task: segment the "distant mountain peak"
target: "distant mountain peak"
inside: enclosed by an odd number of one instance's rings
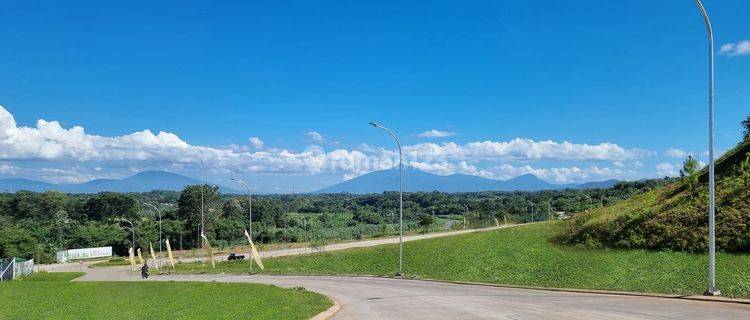
[[[181,191],[188,185],[197,185],[202,183],[200,180],[188,177],[175,173],[165,171],[151,170],[140,172],[131,176],[121,179],[96,179],[80,184],[73,184],[59,185],[20,178],[14,178],[0,179],[0,190],[9,191],[27,190],[41,192],[51,190],[56,190],[71,193],[96,193],[105,191],[122,192],[146,192],[156,190]],[[241,194],[245,192],[218,185],[222,193]]]
[[[422,191],[426,192],[437,191],[453,193],[491,191],[534,191],[573,188],[591,184],[595,188],[605,185],[612,186],[615,182],[610,181],[581,184],[570,184],[560,185],[550,183],[532,174],[524,174],[505,181],[489,179],[473,175],[457,174],[443,176],[425,172],[413,167],[405,166],[404,190],[410,192]],[[353,193],[357,194],[376,193],[381,193],[385,191],[398,191],[398,165],[394,168],[372,172],[320,190],[314,193]]]

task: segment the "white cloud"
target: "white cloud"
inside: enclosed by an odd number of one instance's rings
[[[664,155],[671,158],[676,158],[680,159],[685,158],[687,157],[688,153],[682,150],[674,148],[670,148],[665,151]]]
[[[391,168],[399,163],[395,150],[363,145],[356,150],[337,149],[329,151],[318,145],[312,145],[300,152],[284,149],[261,149],[264,143],[257,136],[248,139],[257,150],[237,146],[219,147],[191,145],[173,133],[145,130],[121,136],[102,136],[89,134],[80,126],[65,128],[56,121],[38,120],[34,127],[19,126],[10,112],[0,106],[0,161],[9,162],[8,167],[0,166],[0,174],[12,174],[19,169],[16,162],[57,163],[57,169],[70,168],[69,164],[87,166],[75,172],[64,173],[60,171],[36,169],[42,178],[52,181],[81,181],[113,174],[113,168],[120,171],[144,169],[166,169],[178,171],[198,170],[202,161],[210,172],[221,174],[244,174],[251,173],[297,175],[335,174],[350,178],[376,170]],[[487,141],[458,144],[453,142],[437,143],[422,143],[404,146],[405,162],[424,171],[444,175],[458,173],[474,175],[495,179],[507,179],[529,172],[549,181],[561,182],[627,176],[632,173],[619,168],[623,161],[639,159],[654,154],[646,150],[624,148],[616,144],[605,142],[592,145],[517,138],[509,141]],[[611,161],[617,169],[590,166],[582,169],[576,166],[559,168],[535,168],[528,165],[516,167],[509,164],[516,162],[526,163],[539,160],[550,161]],[[319,133],[312,131],[307,134],[314,140],[325,140]],[[507,164],[500,167],[489,167],[499,162]],[[23,174],[33,175],[29,170]]]
[[[323,135],[316,131],[310,131],[305,134],[309,137],[309,138],[317,142],[324,142],[325,140],[323,136]]]
[[[746,55],[750,54],[750,40],[742,40],[736,43],[728,43],[721,46],[719,52],[721,54],[729,56],[735,56]]]
[[[679,170],[678,172],[677,166],[674,165],[669,163],[664,162],[656,165],[657,175],[660,177],[668,176],[669,177],[674,177],[679,175]]]
[[[456,135],[456,133],[454,132],[444,131],[440,131],[435,129],[431,129],[433,130],[426,131],[419,134],[418,137],[427,138],[442,138]]]
[[[440,144],[432,143],[422,143],[404,147],[404,153],[411,159],[418,159],[431,161],[452,160],[544,160],[586,160],[619,161],[652,155],[654,153],[638,149],[627,149],[611,143],[601,143],[597,145],[581,144],[576,144],[565,141],[560,143],[552,141],[536,141],[529,139],[517,138],[507,142],[486,141],[480,142],[473,142],[462,145],[450,142]]]
[[[505,180],[518,176],[526,174],[531,174],[548,181],[555,183],[573,183],[589,181],[598,181],[612,179],[633,179],[638,173],[628,170],[623,170],[618,168],[614,169],[606,167],[591,166],[586,168],[581,168],[576,166],[570,167],[544,168],[538,168],[528,165],[517,167],[508,164],[504,164],[496,168],[498,172],[496,176],[500,179]]]
[[[250,137],[248,140],[253,147],[257,149],[263,148],[264,144],[264,142],[258,137]]]
[[[625,166],[625,164],[623,162],[619,161],[615,161],[614,160],[613,165],[619,168],[621,168]]]

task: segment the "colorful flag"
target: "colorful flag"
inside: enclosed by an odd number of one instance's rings
[[[134,271],[136,270],[135,260],[134,255],[134,251],[132,246],[130,249],[129,247],[129,257],[131,264],[131,270]]]
[[[155,269],[158,270],[159,270],[159,266],[156,257],[153,247],[152,243],[149,243],[150,248],[150,252],[154,265]]]
[[[209,257],[213,268],[215,268],[215,262],[213,256],[213,251],[211,246],[208,240],[205,236],[206,235],[201,234],[201,236],[204,240],[205,242],[205,246],[208,251],[208,255]]]
[[[257,264],[261,269],[262,270],[264,270],[264,266],[261,259],[260,255],[255,246],[248,232],[245,229],[245,235],[251,247],[251,251],[253,256],[253,258]]]
[[[170,243],[168,239],[166,239],[166,245],[168,253],[168,256],[170,260],[170,263],[173,268],[173,270],[175,269],[175,265]]]
[[[141,249],[139,247],[137,250],[137,257],[138,255],[140,265],[143,265],[144,264],[144,260],[141,253]]]

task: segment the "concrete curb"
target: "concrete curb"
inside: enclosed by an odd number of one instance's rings
[[[334,304],[328,309],[310,319],[313,320],[327,320],[331,318],[337,313],[341,310],[341,305],[335,300],[327,296],[325,296],[332,300]]]
[[[337,277],[360,278],[373,278],[388,279],[410,281],[415,281],[477,286],[520,289],[546,291],[576,293],[641,297],[687,300],[709,302],[714,302],[740,304],[750,305],[750,299],[694,295],[665,294],[642,292],[618,291],[590,289],[556,288],[528,286],[501,284],[486,283],[459,281],[429,279],[421,278],[396,277],[376,275],[328,274],[289,274],[285,275],[279,274],[268,276],[283,276],[292,277],[296,276],[303,277],[310,277],[314,276],[321,277]]]

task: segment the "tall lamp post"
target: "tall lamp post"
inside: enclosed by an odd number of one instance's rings
[[[534,213],[535,215],[534,208],[534,203],[532,201],[528,201],[531,206],[531,222],[534,222]]]
[[[716,289],[715,268],[715,176],[714,153],[714,98],[715,94],[714,81],[714,38],[711,23],[707,12],[701,0],[695,0],[698,8],[704,19],[707,31],[709,48],[708,57],[709,70],[708,71],[708,95],[709,117],[709,239],[708,290],[703,294],[714,296],[722,294]]]
[[[249,229],[248,234],[251,240],[252,238],[252,197],[249,186],[247,184],[244,180],[239,179],[235,178],[231,178],[232,181],[235,181],[241,184],[242,184],[246,191],[248,196],[249,206]],[[250,273],[254,273],[253,272],[252,252],[250,252],[249,258],[249,267]]]
[[[399,232],[399,271],[397,276],[404,276],[403,269],[403,159],[401,143],[397,137],[394,132],[378,123],[374,122],[371,122],[370,125],[376,128],[379,128],[384,130],[394,138],[398,147],[399,153],[399,174],[400,178],[399,183],[399,225],[400,223]]]
[[[135,231],[134,224],[128,220],[127,219],[123,219],[123,221],[128,223],[129,225],[130,223],[130,227],[124,227],[131,230],[130,231],[132,232],[132,246],[134,254],[135,252]]]
[[[158,222],[159,230],[159,265],[162,265],[162,254],[163,256],[162,249],[162,218],[161,211],[155,206],[149,203],[142,203],[142,204],[154,209],[157,212],[159,220]]]

